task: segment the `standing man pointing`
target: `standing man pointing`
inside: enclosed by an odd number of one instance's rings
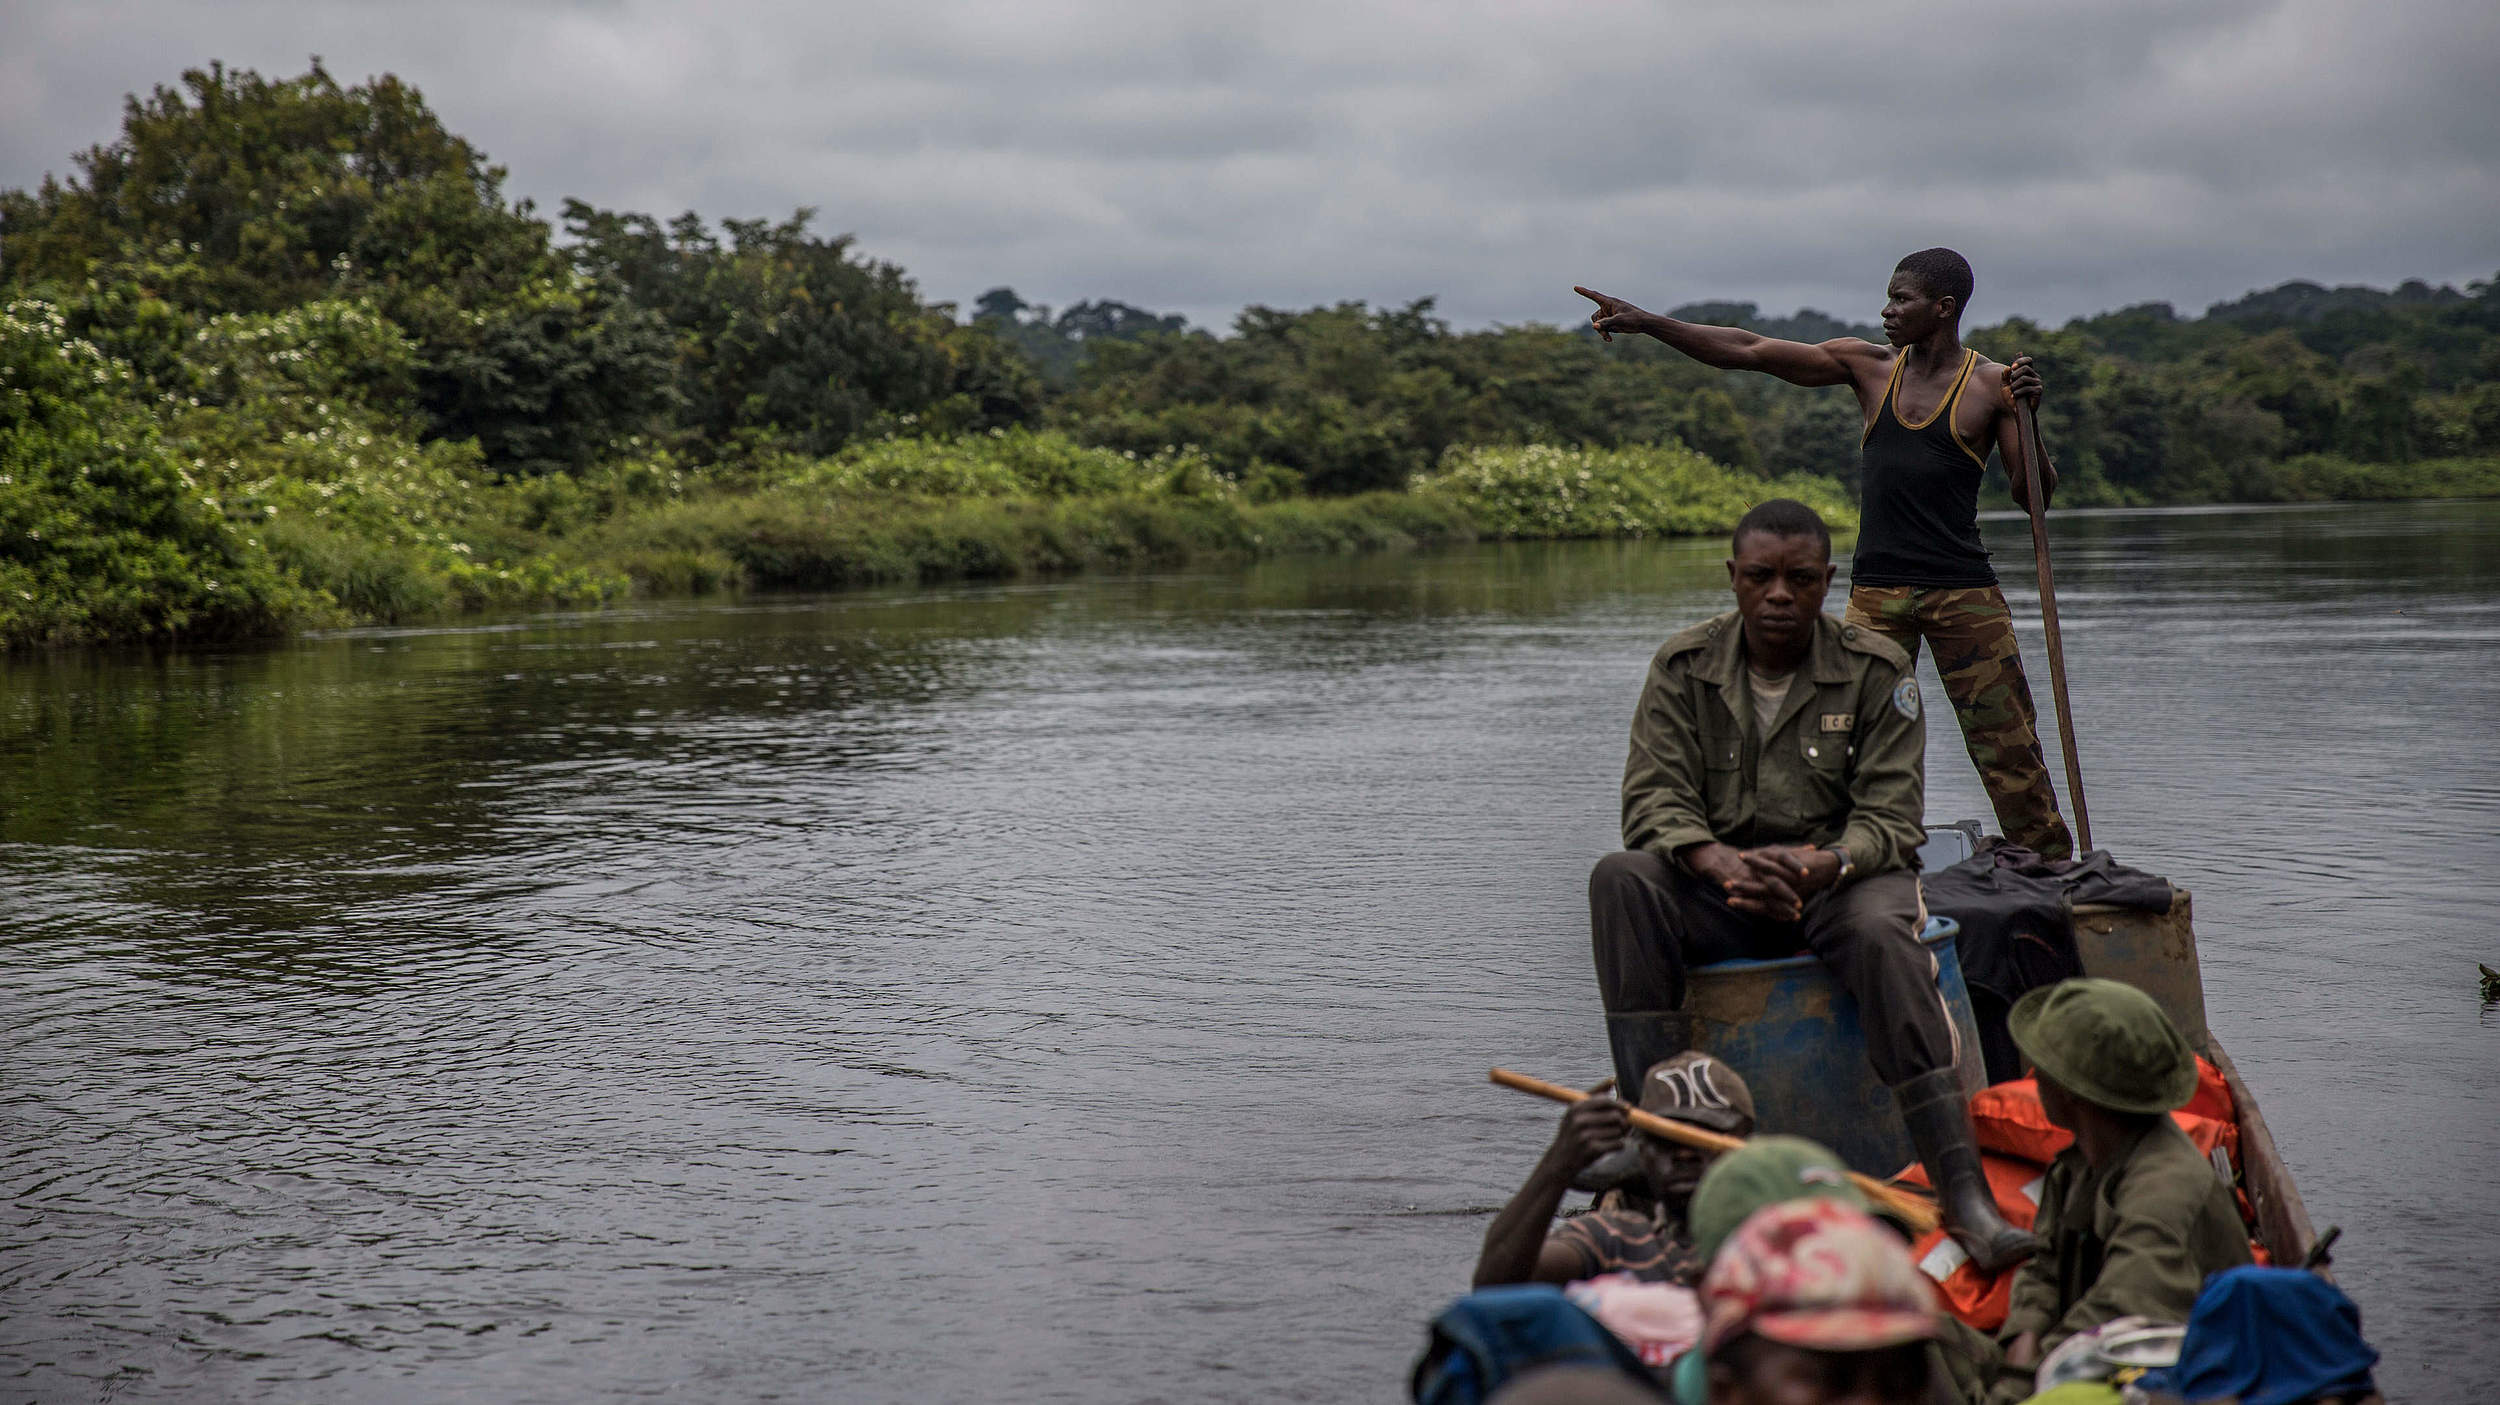
[[[1862,518],[1845,621],[1889,638],[1915,661],[1922,639],[1935,648],[1938,670],[2004,835],[2050,859],[2071,857],[2073,843],[2057,806],[2008,609],[1977,529],[1977,494],[1991,445],[2004,461],[2017,504],[2030,507],[2012,397],[2038,401],[2041,383],[2027,356],[2003,367],[1961,346],[1958,323],[1975,284],[1969,263],[1950,249],[1936,248],[1903,257],[1891,277],[1882,319],[1889,346],[1846,337],[1813,345],[1767,338],[1742,329],[1682,322],[1583,287],[1574,290],[1598,304],[1590,325],[1610,340],[1615,332],[1649,334],[1698,361],[1722,369],[1762,371],[1801,386],[1848,385],[1867,420],[1861,448]],[[2042,490],[2053,495],[2057,474],[2043,463]]]

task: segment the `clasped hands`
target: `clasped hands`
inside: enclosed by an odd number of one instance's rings
[[[1839,856],[1828,850],[1800,845],[1769,845],[1743,850],[1715,841],[1692,846],[1678,855],[1686,868],[1697,876],[1718,885],[1732,909],[1776,921],[1801,921],[1804,900],[1838,883],[1841,865]]]

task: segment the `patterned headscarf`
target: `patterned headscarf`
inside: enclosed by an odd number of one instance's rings
[[[1706,1321],[1702,1347],[1712,1353],[1745,1331],[1796,1347],[1839,1351],[1871,1350],[1936,1337],[1941,1327],[1934,1292],[1900,1240],[1859,1209],[1829,1198],[1811,1197],[1767,1206],[1750,1217],[1719,1251],[1700,1289]]]

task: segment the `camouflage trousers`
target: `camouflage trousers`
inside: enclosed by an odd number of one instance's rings
[[[1846,614],[1847,622],[1883,635],[1907,652],[1915,666],[1922,639],[1933,645],[1939,674],[2004,836],[2051,859],[2072,857],[2072,839],[2059,810],[2036,725],[2036,710],[2023,668],[2009,610],[1998,587],[1973,588],[1853,586]]]

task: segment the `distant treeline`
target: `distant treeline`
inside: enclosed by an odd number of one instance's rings
[[[1256,506],[1316,497],[1432,491],[1431,534],[1692,530],[1802,474],[1838,481],[1809,495],[1840,504],[1860,425],[1848,396],[1709,371],[1659,348],[1540,325],[1456,332],[1425,301],[1398,307],[1246,308],[1223,337],[1115,300],[1036,308],[1002,287],[959,311],[798,211],[786,220],[663,219],[564,201],[558,227],[503,191],[505,175],[394,77],[343,87],[318,65],[294,78],[212,67],[128,102],[121,137],[73,157],[74,174],[0,196],[0,641],[277,628],[317,618],[386,618],[454,604],[588,597],[729,578],[831,582],[918,571],[984,572],[1132,557],[1166,520],[1052,508],[1094,536],[1052,537],[1019,507],[1014,531],[921,542],[904,502],[944,498],[958,477],[1000,502],[1048,499],[1058,479],[999,466],[1100,452],[1074,496]],[[2046,329],[2012,321],[1971,335],[1991,355],[2037,355],[2052,387],[2045,419],[2077,503],[2500,492],[2500,280],[2455,289],[2278,287],[2187,320],[2150,305]],[[776,511],[822,513],[829,488],[878,497],[885,546],[767,550]],[[1767,320],[1750,304],[1699,304],[1682,315],[1810,339],[1872,332],[1810,311]],[[1251,549],[1270,537],[1228,507],[1177,537]],[[667,540],[619,524],[660,508],[712,526]],[[1284,537],[1369,542],[1382,534],[1353,524]],[[921,465],[863,478],[860,462]]]
[[[1031,355],[1053,389],[1043,414],[1086,441],[1120,445],[1199,443],[1236,472],[1262,462],[1291,466],[1322,492],[1384,483],[1433,461],[1452,443],[1551,442],[1610,445],[1675,439],[1740,470],[1827,475],[1854,488],[1861,414],[1845,392],[1790,387],[1763,376],[1708,371],[1647,339],[1604,344],[1588,334],[1532,327],[1454,333],[1424,303],[1382,312],[1351,304],[1299,312],[1250,307],[1222,340],[1118,304],[1084,303],[1055,319],[1027,314],[1009,289],[985,295],[982,316]],[[2472,486],[2452,459],[2500,455],[2500,276],[2459,291],[2411,280],[2393,291],[2292,282],[2182,318],[2167,304],[2144,304],[2046,329],[2020,318],[1970,331],[1969,342],[1998,359],[2034,355],[2050,387],[2043,429],[2067,476],[2064,503],[2112,505],[2430,495]],[[1803,341],[1881,334],[1809,309],[1777,319],[1744,302],[1673,307],[1670,315]],[[2426,463],[2417,492],[2405,469]]]

